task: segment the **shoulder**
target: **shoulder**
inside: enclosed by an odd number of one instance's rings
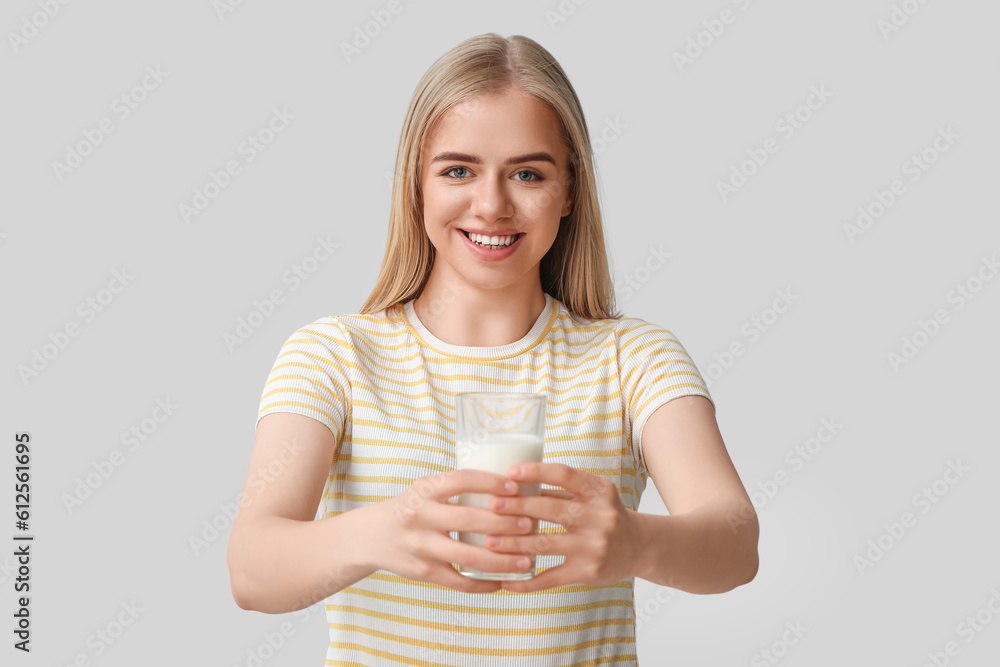
[[[615,332],[621,346],[648,343],[654,341],[662,341],[679,342],[672,330],[658,324],[637,317],[623,317],[616,321]]]
[[[299,340],[320,343],[331,349],[351,349],[358,343],[377,347],[386,343],[388,339],[398,336],[405,328],[405,322],[397,308],[392,307],[373,313],[355,313],[324,316],[301,326],[288,337],[286,344]]]
[[[672,330],[658,324],[634,317],[622,317],[616,327],[616,342],[619,364],[623,370],[650,367],[670,366],[677,370],[683,369],[687,372],[697,372],[693,360],[679,338]],[[632,377],[633,373],[626,373],[626,377]]]
[[[592,341],[596,339],[604,339],[615,336],[618,320],[613,318],[597,319],[585,317],[577,314],[568,309],[565,304],[557,299],[553,298],[554,308],[551,326],[546,334],[551,338],[563,338],[569,343],[579,343]]]

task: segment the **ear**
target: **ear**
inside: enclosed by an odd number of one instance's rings
[[[571,183],[567,189],[567,193],[563,208],[560,215],[562,217],[568,216],[572,211],[575,192],[575,188],[573,183]]]

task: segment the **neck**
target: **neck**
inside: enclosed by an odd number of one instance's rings
[[[545,307],[545,297],[537,276],[500,289],[486,289],[474,286],[455,277],[447,278],[432,272],[422,292],[413,302],[414,310],[421,323],[439,340],[453,345],[479,347],[494,347],[515,343],[527,334]]]

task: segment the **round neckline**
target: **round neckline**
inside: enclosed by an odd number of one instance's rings
[[[556,316],[555,299],[547,293],[543,293],[545,300],[545,306],[527,333],[517,341],[502,346],[463,346],[447,343],[439,339],[430,332],[419,319],[413,306],[413,299],[402,304],[402,312],[407,326],[423,345],[440,353],[451,356],[478,359],[499,359],[524,353],[541,341],[550,329]]]

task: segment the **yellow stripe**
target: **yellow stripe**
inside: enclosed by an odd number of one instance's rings
[[[602,656],[597,658],[574,663],[566,667],[593,667],[596,665],[602,665],[611,663],[626,662],[633,665],[637,664],[637,655],[633,653],[631,654],[623,654],[616,656]]]
[[[374,495],[352,494],[344,492],[328,492],[323,495],[323,500],[329,499],[338,500],[346,500],[354,502],[373,503],[380,502],[397,496],[394,495]],[[626,487],[617,487],[618,495],[635,495],[633,489]],[[599,469],[577,468],[581,470],[588,472]],[[634,477],[634,473],[626,473],[630,475]],[[618,474],[617,470],[612,474]],[[546,532],[544,529],[538,532]],[[412,482],[408,482],[407,485],[412,484]],[[595,472],[594,474],[601,474]]]
[[[338,473],[328,476],[328,479],[335,480],[342,480],[346,482],[361,483],[384,484],[393,484],[409,486],[416,480],[404,477],[394,477],[377,475],[369,476],[353,475],[345,473]]]
[[[261,400],[265,399],[273,394],[287,392],[307,396],[323,402],[337,412],[343,410],[346,412],[348,401],[342,397],[342,402],[339,406],[326,398],[319,393],[295,387],[285,387],[265,392]],[[340,419],[335,419],[334,422],[340,421]]]
[[[376,657],[384,659],[388,659],[419,667],[463,667],[460,665],[452,665],[444,663],[434,662],[423,659],[413,659],[370,648],[360,644],[337,642],[330,642],[330,649],[355,650],[370,654]],[[327,660],[326,663],[329,666],[343,665],[345,667],[358,667],[358,663],[353,662],[349,663],[339,661]]]
[[[594,667],[597,665],[601,665],[620,662],[624,661],[634,665],[637,660],[637,655],[633,653],[631,654],[623,654],[616,656],[604,656],[594,659],[573,663],[566,667]],[[354,662],[346,662],[338,660],[328,660],[326,662],[327,667],[358,667],[358,663]],[[454,667],[440,663],[431,663],[424,660],[419,661],[410,661],[409,664],[415,664],[428,667]]]
[[[683,358],[671,358],[656,363],[643,370],[649,372],[664,365],[675,364],[681,364],[689,366],[694,370],[694,364],[688,360]],[[621,381],[622,387],[629,386],[632,375],[643,368],[641,360],[629,371],[625,375]],[[667,352],[677,353],[679,351],[673,350],[664,350]],[[648,347],[652,344],[644,346]]]
[[[623,447],[618,449],[598,450],[591,449],[571,450],[545,451],[546,458],[587,456],[604,457],[623,456],[629,453],[628,450]]]
[[[448,450],[404,441],[354,437],[353,442],[360,444],[437,452],[445,455],[454,457],[454,431],[442,425],[441,428],[452,434],[451,438],[432,432],[416,430],[411,428],[386,424],[382,425],[364,420],[355,419],[354,423],[372,427],[378,427],[384,432],[399,434],[414,434],[439,440],[449,445]],[[611,431],[589,431],[564,435],[545,435],[545,443],[566,442],[576,442],[591,439],[614,439],[623,437],[623,431],[620,427]]]
[[[632,342],[646,335],[654,334],[664,336],[677,342],[676,338],[672,332],[654,324],[633,318],[636,323],[634,326],[625,328],[619,331],[619,338],[623,340],[621,347],[623,350]],[[627,340],[624,340],[627,334],[642,330],[641,333]]]
[[[347,322],[339,322],[351,335],[355,343],[363,342],[383,350],[391,349],[396,350],[408,347],[415,347],[414,342],[405,342],[390,346],[381,342],[376,346],[373,341],[364,340],[364,336],[374,336],[382,338],[403,338],[412,333],[408,328],[400,328],[397,324],[389,322],[386,318],[362,317],[355,315],[349,315],[354,321],[359,319],[377,325],[391,327],[392,331],[380,331],[375,328],[360,327]],[[585,331],[613,330],[618,327],[618,337],[639,329],[648,329],[655,326],[636,318],[621,318],[617,323],[610,321],[602,325],[567,327],[552,327],[557,331],[570,334]],[[302,328],[292,334],[315,335],[347,349],[351,347],[340,339],[317,330],[317,327],[339,328],[336,323],[326,322],[317,322]],[[568,345],[581,344],[581,342],[572,343],[566,337],[551,339],[552,343],[564,342]],[[529,350],[527,353],[535,357],[550,354],[546,351]],[[576,322],[572,317],[559,315],[557,321]],[[593,346],[595,337],[582,342]],[[625,323],[636,323],[631,326],[620,328]],[[565,356],[579,356],[579,354],[569,354]],[[605,340],[597,338],[603,345]],[[560,354],[561,350],[554,353]]]
[[[530,608],[532,609],[506,609],[500,610],[494,607],[481,607],[433,602],[361,589],[353,586],[349,586],[340,590],[348,593],[408,606],[421,607],[459,613],[484,615],[488,616],[493,615],[526,616],[559,614],[577,612],[595,609],[616,607],[633,608],[634,602],[630,600],[602,600],[581,604]]]
[[[371,342],[359,338],[356,342],[365,344],[355,346],[354,351],[361,357],[368,361],[369,365],[386,371],[413,372],[420,369],[406,363],[422,357],[428,365],[467,364],[463,359],[452,357],[439,357],[429,356],[414,343],[408,343],[390,347],[386,346],[376,346]],[[594,358],[599,357],[615,338],[588,340],[588,347],[578,353],[562,355],[571,358],[581,358],[578,364],[554,364],[550,358],[554,353],[544,350],[536,350],[531,356],[536,359],[546,357],[545,362],[538,365],[519,363],[491,362],[491,366],[498,369],[519,371],[538,370],[546,366],[557,369],[568,370],[579,368],[592,362]],[[380,350],[405,348],[411,348],[415,351],[407,356],[392,356],[381,354]],[[322,344],[314,339],[304,338],[288,342]],[[390,365],[377,363],[381,361]]]
[[[421,365],[410,369],[387,369],[396,374],[423,372],[430,378],[448,381],[463,380],[481,380],[501,386],[516,386],[526,384],[536,384],[546,380],[557,380],[563,383],[591,373],[586,369],[574,375],[557,377],[548,372],[536,377],[528,377],[518,380],[508,380],[484,378],[478,373],[474,372],[454,374],[434,373],[428,370],[426,366]],[[395,377],[384,376],[377,373],[360,373],[363,378],[369,376],[373,379],[408,387],[414,387],[426,384],[426,380],[423,376],[411,381]],[[326,370],[319,366],[300,362],[283,362],[274,364],[273,370],[288,366],[308,368],[328,375]],[[618,382],[618,374],[591,379],[572,388],[587,385],[592,385],[598,382],[605,383]],[[321,363],[329,363],[318,355],[301,350],[293,350],[282,354],[278,358],[290,354],[304,355]],[[359,371],[370,370],[359,367],[356,363],[344,361],[344,365]],[[569,390],[562,391],[551,389],[552,393],[565,393]],[[524,366],[517,366],[519,371]]]
[[[360,390],[355,393],[361,394],[363,389],[376,395],[383,394],[393,394],[398,395],[407,401],[415,403],[421,399],[427,398],[443,407],[446,412],[442,412],[431,407],[435,412],[454,422],[454,393],[447,393],[435,391],[428,391],[417,394],[410,394],[385,387],[375,387],[359,381],[356,385]],[[585,411],[590,405],[596,402],[606,402],[613,401],[617,404],[621,398],[620,390],[616,390],[614,394],[599,394],[590,396],[582,408],[575,408],[569,409],[576,412]],[[550,396],[546,407],[556,407],[579,400],[580,395],[571,395],[561,400],[552,400],[551,391],[546,387],[541,387],[537,389],[549,392]],[[450,399],[446,402],[438,396],[443,395]],[[614,388],[618,388],[618,383],[614,382]],[[587,383],[580,383],[584,386],[588,386]]]
[[[661,395],[675,390],[678,388],[696,388],[704,390],[705,389],[702,384],[694,383],[682,383],[680,384],[672,385],[661,390],[649,397],[636,411],[635,415],[640,415],[645,409],[647,405]]]
[[[383,415],[388,419],[404,419],[415,424],[434,425],[440,425],[449,433],[454,433],[454,429],[450,428],[444,424],[454,424],[456,420],[454,414],[447,414],[430,405],[422,406],[417,406],[407,403],[382,400],[385,405],[399,407],[402,411],[395,413],[390,413],[379,405],[365,400],[354,400],[355,408],[365,408]],[[582,425],[596,421],[613,420],[621,420],[622,414],[620,410],[596,413],[576,421],[553,422],[553,418],[569,412],[576,412],[581,413],[587,408],[583,407],[559,412],[559,413],[546,413],[547,429],[557,429]],[[421,419],[406,412],[427,412],[434,411],[441,419]]]
[[[357,438],[354,442],[378,446],[395,447],[436,452],[444,454],[454,454],[449,450],[454,448],[454,430],[440,424],[442,429],[449,433],[451,437],[426,429],[417,429],[405,426],[364,419],[355,418],[352,424],[370,428],[373,432],[386,431],[396,434],[410,434],[438,440],[448,445],[449,449],[445,449],[410,442],[388,441],[373,438],[367,439]],[[438,425],[439,423],[433,420],[416,421],[428,425]]]
[[[416,618],[394,614],[390,614],[352,605],[341,605],[327,604],[325,607],[328,612],[342,612],[348,614],[354,614],[365,615],[392,622],[434,630],[453,631],[459,632],[481,634],[480,629],[471,627],[439,622],[427,621]],[[575,632],[591,628],[633,624],[633,620],[624,618],[608,618],[570,625],[514,628],[491,628],[489,635],[518,637],[525,636],[537,636]]]
[[[291,362],[283,362],[279,363],[283,358],[294,355],[307,357],[314,360],[319,364],[324,364],[334,368],[339,371],[333,361],[345,367],[356,369],[361,369],[358,365],[348,358],[342,357],[337,353],[325,346],[319,345],[325,355],[316,354],[312,352],[294,347],[289,348],[287,344],[282,349],[276,359],[275,369],[287,364],[290,365],[301,365],[301,363]],[[314,369],[328,375],[328,371],[321,366],[313,366]],[[332,361],[326,354],[333,357]]]
[[[568,398],[561,401],[553,400],[548,401],[548,406],[559,405],[580,398],[579,389],[592,389],[596,386],[607,385],[616,388],[620,385],[617,374],[584,379],[577,383],[561,388],[554,387],[545,381],[562,382],[566,378],[559,378],[549,374],[536,378],[527,377],[519,380],[503,380],[485,377],[474,373],[459,375],[448,375],[428,373],[429,377],[442,381],[442,384],[464,380],[471,380],[476,382],[505,388],[518,387],[523,391],[534,392],[544,392],[552,396],[571,394]],[[427,383],[419,380],[408,382],[389,377],[375,378],[387,384],[371,385],[363,378],[358,378],[354,385],[360,389],[365,389],[376,395],[386,392],[414,400],[428,394],[419,394],[411,395],[391,389],[385,385],[418,386]],[[430,396],[447,410],[453,410],[454,401],[445,402],[438,398],[439,394],[453,400],[455,392],[447,392],[439,390]],[[361,394],[356,389],[354,394]],[[529,385],[523,388],[519,385]]]
[[[613,343],[615,339],[610,336],[606,338],[598,338],[589,341],[571,342],[565,337],[558,337],[550,338],[550,344],[554,347],[561,343],[568,345],[578,345],[587,344],[586,348],[577,352],[549,348],[528,350],[523,354],[534,358],[549,357],[564,357],[569,359],[592,355],[592,348],[603,349]],[[391,361],[399,357],[379,355],[378,350],[420,349],[418,343],[412,340],[392,345],[383,343],[377,344],[373,341],[366,339],[365,335],[404,337],[408,332],[387,334],[380,332],[361,330],[361,334],[353,338],[356,350],[363,347],[366,353],[377,357],[385,361]],[[462,359],[457,359],[453,357],[440,357],[427,355],[425,350],[424,358],[427,362],[440,363],[463,363]],[[320,337],[327,338],[323,334],[315,333]],[[341,341],[334,341],[339,345],[344,346]]]
[[[355,502],[372,503],[381,502],[395,496],[375,495],[366,495],[350,494],[342,492],[329,492],[324,494],[323,499],[346,500]]]
[[[685,354],[678,358],[673,358],[659,362],[644,370],[644,371],[650,371],[657,367],[671,363],[681,364],[691,366],[692,370],[695,370],[694,364],[687,359]],[[634,373],[643,367],[644,358],[638,356],[639,360],[633,368],[625,374],[621,381],[621,387],[627,387],[632,386],[631,379]],[[655,340],[646,343],[632,350],[629,357],[629,361],[639,355],[642,351],[655,346],[660,345],[663,341]],[[668,349],[662,351],[668,353],[680,354],[680,350]],[[633,397],[631,392],[627,404],[630,405]]]
[[[442,439],[449,444],[454,444],[455,429],[447,425],[455,423],[455,419],[452,415],[447,416],[436,410],[432,406],[412,407],[396,404],[403,408],[418,411],[435,410],[443,419],[421,419],[408,414],[400,413],[390,413],[373,403],[358,400],[354,402],[355,408],[363,407],[386,416],[385,422],[377,422],[369,420],[354,419],[354,424],[390,429],[397,432],[413,433]],[[621,420],[621,411],[598,413],[577,421],[554,422],[551,415],[546,415],[546,430],[553,431],[612,419]],[[405,420],[410,423],[438,427],[452,437],[446,438],[437,433],[401,426],[390,426],[391,420]],[[608,437],[614,437],[615,432],[621,436],[621,428],[616,431],[609,431]],[[583,436],[570,436],[571,440]]]
[[[480,646],[464,646],[430,641],[407,637],[352,624],[328,623],[330,629],[357,633],[410,646],[438,651],[444,653],[454,653],[470,655],[485,655],[501,657],[516,657],[552,655],[598,646],[611,646],[617,644],[631,644],[635,641],[632,636],[622,637],[611,637],[583,641],[576,644],[526,649],[503,648],[491,649]],[[404,661],[411,660],[400,655],[375,649],[370,649],[358,644],[331,642],[331,646],[338,645],[376,654],[380,657]],[[487,628],[472,633],[481,636],[493,636],[493,630]],[[435,664],[423,662],[422,664]]]
[[[664,373],[649,382],[640,390],[637,389],[637,384],[633,389],[633,396],[630,396],[627,405],[630,412],[635,401],[640,400],[645,393],[654,384],[662,381],[669,377],[682,376],[686,376],[680,379],[700,378],[699,374],[695,371],[675,371],[668,373]],[[639,414],[639,409],[636,409],[633,414]],[[698,383],[693,386],[703,386]],[[634,395],[637,390],[639,395]],[[678,386],[689,386],[687,385],[675,385]],[[649,402],[647,400],[644,404]]]
[[[299,407],[322,414],[333,424],[340,427],[335,434],[337,441],[341,439],[343,434],[342,425],[338,423],[339,419],[310,404],[306,404],[293,401],[276,401],[268,404],[262,407],[258,414],[258,418],[265,412],[277,407]],[[291,412],[286,410],[283,412]]]
[[[375,386],[359,381],[356,386],[375,395],[383,393],[398,395],[411,405],[421,399],[428,398],[442,406],[447,412],[438,411],[432,406],[423,406],[414,409],[429,409],[433,410],[445,418],[454,421],[452,414],[454,410],[454,392],[427,391],[417,394],[394,390],[388,386]],[[593,402],[605,402],[620,399],[620,391],[613,394],[601,394],[589,396],[588,400],[581,408],[572,408],[556,413],[548,413],[557,417],[565,412],[584,412]],[[571,395],[561,400],[554,400],[550,397],[547,403],[547,407],[557,407],[579,399],[579,395]],[[282,375],[271,379],[288,378],[301,379],[301,376],[292,376]],[[440,399],[438,395],[443,395],[453,400],[446,402]],[[581,383],[573,387],[588,386],[591,383]],[[553,393],[547,387],[540,387],[539,389]],[[617,387],[618,383],[614,381],[613,386]]]
[[[453,470],[455,466],[444,466],[425,461],[417,461],[403,458],[385,457],[352,457],[349,461],[361,464],[386,465],[413,465],[443,472]]]

